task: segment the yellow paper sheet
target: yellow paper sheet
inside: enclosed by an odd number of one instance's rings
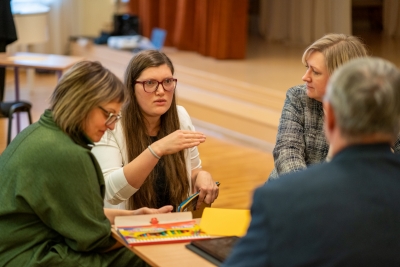
[[[250,214],[250,210],[229,209],[211,208],[205,208],[201,220],[200,224],[200,228],[205,232],[210,235],[225,236],[230,236],[232,235],[241,236],[245,235],[251,218]]]

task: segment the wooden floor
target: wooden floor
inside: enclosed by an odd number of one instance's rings
[[[238,82],[242,82],[270,88],[275,91],[281,91],[283,95],[289,87],[302,83],[301,78],[304,72],[304,67],[301,63],[301,57],[304,47],[289,47],[279,44],[266,43],[258,38],[251,38],[249,42],[247,60],[233,60],[221,61],[203,57],[196,53],[166,48],[165,51],[176,65],[187,65],[200,71],[209,72],[209,76],[216,75]],[[208,136],[206,143],[199,146],[204,169],[210,171],[216,181],[221,183],[219,197],[213,206],[223,208],[249,208],[253,190],[264,183],[273,167],[273,159],[271,153],[261,149],[231,140],[212,132],[205,132]],[[35,74],[33,85],[28,87],[25,73],[21,72],[21,99],[30,101],[33,105],[32,110],[33,120],[37,121],[44,110],[48,105],[48,99],[57,81],[55,74]],[[400,40],[370,34],[363,37],[373,55],[389,59],[400,67]],[[6,100],[14,100],[14,80],[12,70],[7,70],[7,77]],[[0,119],[0,153],[6,148],[7,119]],[[23,126],[27,125],[27,118],[23,114],[21,118]],[[283,106],[283,102],[277,104]],[[15,135],[15,128],[12,134]]]

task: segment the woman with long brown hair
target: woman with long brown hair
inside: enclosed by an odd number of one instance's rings
[[[122,118],[113,131],[107,131],[100,142],[92,150],[100,164],[106,181],[106,199],[111,205],[123,204],[118,207],[132,209],[146,206],[155,208],[170,204],[176,208],[183,200],[193,193],[199,191],[198,207],[202,202],[211,203],[218,197],[218,189],[210,174],[201,168],[201,162],[197,146],[205,141],[205,135],[195,131],[188,113],[183,107],[176,105],[175,91],[178,80],[173,77],[174,71],[173,64],[165,54],[156,50],[148,50],[140,52],[132,58],[125,73],[125,84],[129,90],[128,101],[122,110]]]

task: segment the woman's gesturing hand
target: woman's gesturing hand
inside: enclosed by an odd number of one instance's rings
[[[206,137],[203,133],[194,131],[180,130],[176,130],[176,131],[161,139],[153,143],[151,146],[157,155],[161,156],[176,153],[184,149],[190,148],[198,145],[206,141]]]

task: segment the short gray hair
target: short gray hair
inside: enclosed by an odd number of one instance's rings
[[[338,126],[341,130],[342,134],[348,138],[353,140],[370,134],[379,133],[390,134],[395,138],[399,132],[400,126],[400,73],[396,66],[385,60],[377,58],[357,58],[345,64],[333,73],[328,83],[324,100],[330,103],[334,111]]]

